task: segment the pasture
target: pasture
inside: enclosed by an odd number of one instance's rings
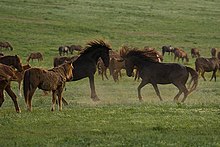
[[[184,104],[173,102],[173,98],[178,91],[174,85],[158,85],[164,102],[160,102],[151,84],[145,86],[142,91],[144,102],[139,102],[137,96],[137,88],[140,83],[131,78],[127,77],[124,70],[122,77],[116,84],[111,77],[103,82],[96,72],[95,79],[96,91],[101,101],[95,103],[91,99],[88,78],[73,82],[66,83],[65,99],[69,102],[69,106],[63,106],[63,111],[59,112],[56,107],[55,111],[51,113],[51,95],[44,96],[42,90],[37,90],[33,98],[33,112],[28,112],[25,105],[24,98],[17,98],[22,112],[18,115],[14,109],[13,103],[7,94],[4,103],[0,110],[0,146],[220,146],[220,90],[219,92],[220,82],[219,71],[217,75],[217,81],[208,81],[211,77],[211,73],[205,73],[206,81],[199,77],[199,84],[196,90],[188,96]],[[201,56],[210,58],[210,48],[215,47],[220,48],[220,32],[219,28],[220,12],[220,4],[218,0],[188,0],[184,1],[176,0],[136,0],[120,0],[106,1],[96,0],[92,1],[88,0],[1,0],[0,4],[0,41],[9,41],[13,47],[13,51],[1,49],[5,55],[13,55],[18,54],[25,65],[28,55],[32,52],[42,52],[44,60],[39,62],[30,60],[31,67],[40,67],[48,69],[53,67],[53,58],[59,55],[58,46],[74,44],[84,46],[88,41],[101,38],[108,41],[114,50],[118,50],[123,44],[141,48],[145,46],[155,47],[160,52],[163,45],[171,45],[175,47],[182,47],[188,54],[190,59],[187,65],[193,68],[195,60],[190,57],[190,49],[195,47],[200,49]],[[165,55],[164,62],[173,62],[173,56]],[[12,88],[18,95],[18,84],[13,81]]]

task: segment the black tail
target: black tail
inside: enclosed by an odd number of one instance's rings
[[[28,99],[30,90],[30,71],[28,70],[26,70],[24,74],[23,84],[23,88],[24,96],[26,104],[27,104]]]
[[[191,68],[186,66],[187,71],[190,73],[192,78],[190,79],[189,84],[190,89],[189,87],[189,93],[190,93],[195,90],[198,85],[198,74],[195,70]],[[193,84],[190,88],[191,82],[192,83],[193,80]]]

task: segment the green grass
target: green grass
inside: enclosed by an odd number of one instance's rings
[[[96,75],[95,80],[97,93],[101,100],[100,102],[93,102],[90,98],[90,91],[88,79],[67,83],[67,90],[63,93],[70,105],[64,106],[62,112],[56,111],[51,113],[51,95],[43,96],[42,91],[37,90],[33,98],[33,112],[27,112],[23,98],[18,98],[19,104],[22,110],[21,114],[15,113],[13,103],[7,95],[4,103],[0,110],[0,146],[220,146],[219,131],[220,111],[219,72],[216,82],[204,81],[200,78],[197,90],[191,93],[184,104],[177,104],[172,101],[178,91],[174,85],[158,85],[164,101],[160,102],[151,85],[145,86],[142,91],[144,102],[140,103],[137,97],[137,89],[139,82],[134,82],[132,78],[127,77],[123,70],[123,77],[118,83],[114,83],[111,76],[109,80],[102,81],[100,76]],[[59,45],[76,44],[85,45],[88,41],[99,38],[107,40],[112,46],[114,50],[118,50],[123,44],[141,48],[145,46],[156,47],[159,51],[163,45],[171,45],[177,47],[183,47],[189,54],[192,47],[199,47],[202,55],[210,58],[210,47],[220,47],[219,37],[220,3],[216,0],[188,0],[184,1],[176,0],[140,0],[136,1],[130,0],[122,0],[106,1],[96,0],[92,1],[88,0],[4,0],[0,2],[0,41],[8,41],[15,47],[13,52],[2,50],[6,54],[19,54],[24,64],[30,52],[39,51],[44,54],[44,62],[30,62],[33,67],[52,68],[54,56],[58,56],[58,49]],[[173,62],[172,56],[165,56],[165,62]],[[191,59],[187,65],[193,67],[195,59]],[[13,89],[17,94],[17,83],[12,83]],[[211,73],[206,73],[207,80],[211,77]]]

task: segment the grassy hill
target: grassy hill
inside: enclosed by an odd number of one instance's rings
[[[219,133],[220,95],[219,88],[220,84],[218,75],[217,82],[203,81],[200,77],[198,89],[188,97],[185,104],[177,104],[173,102],[173,98],[178,91],[173,85],[159,86],[164,102],[160,102],[151,85],[147,85],[142,91],[144,102],[139,104],[137,97],[137,87],[140,82],[134,82],[132,78],[128,78],[123,70],[123,77],[119,83],[114,83],[111,76],[109,80],[102,81],[100,76],[95,76],[96,89],[101,101],[96,103],[91,101],[88,79],[67,83],[67,89],[63,94],[70,104],[64,107],[62,112],[50,112],[51,96],[43,96],[42,91],[37,90],[33,98],[33,112],[27,113],[23,98],[19,98],[19,104],[22,110],[22,114],[16,114],[10,97],[6,95],[5,102],[0,110],[0,146],[216,146],[220,145]],[[53,58],[58,55],[58,49],[59,45],[79,44],[83,46],[90,40],[101,38],[109,42],[114,50],[118,50],[123,44],[141,48],[145,46],[156,47],[159,51],[163,45],[171,45],[175,47],[183,47],[189,54],[192,47],[199,48],[202,56],[210,57],[210,48],[215,47],[220,48],[220,32],[219,28],[220,18],[220,4],[218,0],[188,0],[184,1],[176,0],[115,0],[111,1],[91,0],[4,0],[0,2],[0,41],[8,41],[14,46],[14,51],[1,50],[6,54],[19,54],[24,64],[30,52],[39,51],[43,53],[45,59],[41,62],[30,62],[34,67],[52,68]],[[173,62],[172,57],[165,55],[165,62]],[[194,67],[194,59],[190,59],[188,66]],[[12,83],[13,89],[17,94],[17,83]],[[208,73],[204,75],[209,79],[212,74]]]

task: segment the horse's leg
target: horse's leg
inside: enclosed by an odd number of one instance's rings
[[[18,81],[19,89],[19,97],[22,97],[21,90],[21,81]]]
[[[54,111],[55,110],[56,96],[56,91],[54,89],[52,92],[52,106],[51,111]]]
[[[152,84],[153,86],[158,97],[159,97],[160,101],[162,101],[162,98],[159,91],[157,84],[153,83]]]
[[[58,97],[59,112],[60,111],[62,111],[62,95],[63,89],[61,87],[58,91],[57,95]]]
[[[108,80],[107,73],[107,68],[104,69],[104,74],[107,80]]]
[[[206,80],[204,76],[205,72],[206,71],[202,70],[201,75],[204,80],[205,82]]]
[[[3,93],[4,89],[0,89],[0,107],[1,107],[4,101],[4,91]]]
[[[183,83],[182,88],[182,90],[184,94],[184,97],[181,102],[184,102],[189,93],[189,92],[185,85]]]
[[[97,95],[95,89],[94,79],[94,75],[90,76],[89,77],[90,86],[91,92],[91,97],[93,100],[94,101],[99,101],[100,100]]]
[[[138,95],[139,101],[142,101],[143,100],[141,94],[141,88],[145,86],[148,82],[149,81],[144,80],[143,79],[138,87]]]
[[[11,98],[14,103],[15,108],[17,113],[20,113],[21,111],[18,104],[17,100],[17,96],[15,94],[11,89],[10,82],[6,87],[5,89],[8,94]]]
[[[216,71],[218,70],[214,70],[211,78],[210,80],[211,82],[214,77],[215,79],[215,83],[216,81]]]
[[[37,88],[38,87],[33,87],[35,88],[31,88],[27,93],[27,98],[25,98],[27,106],[27,109],[30,111],[32,111],[32,99],[33,95]]]

